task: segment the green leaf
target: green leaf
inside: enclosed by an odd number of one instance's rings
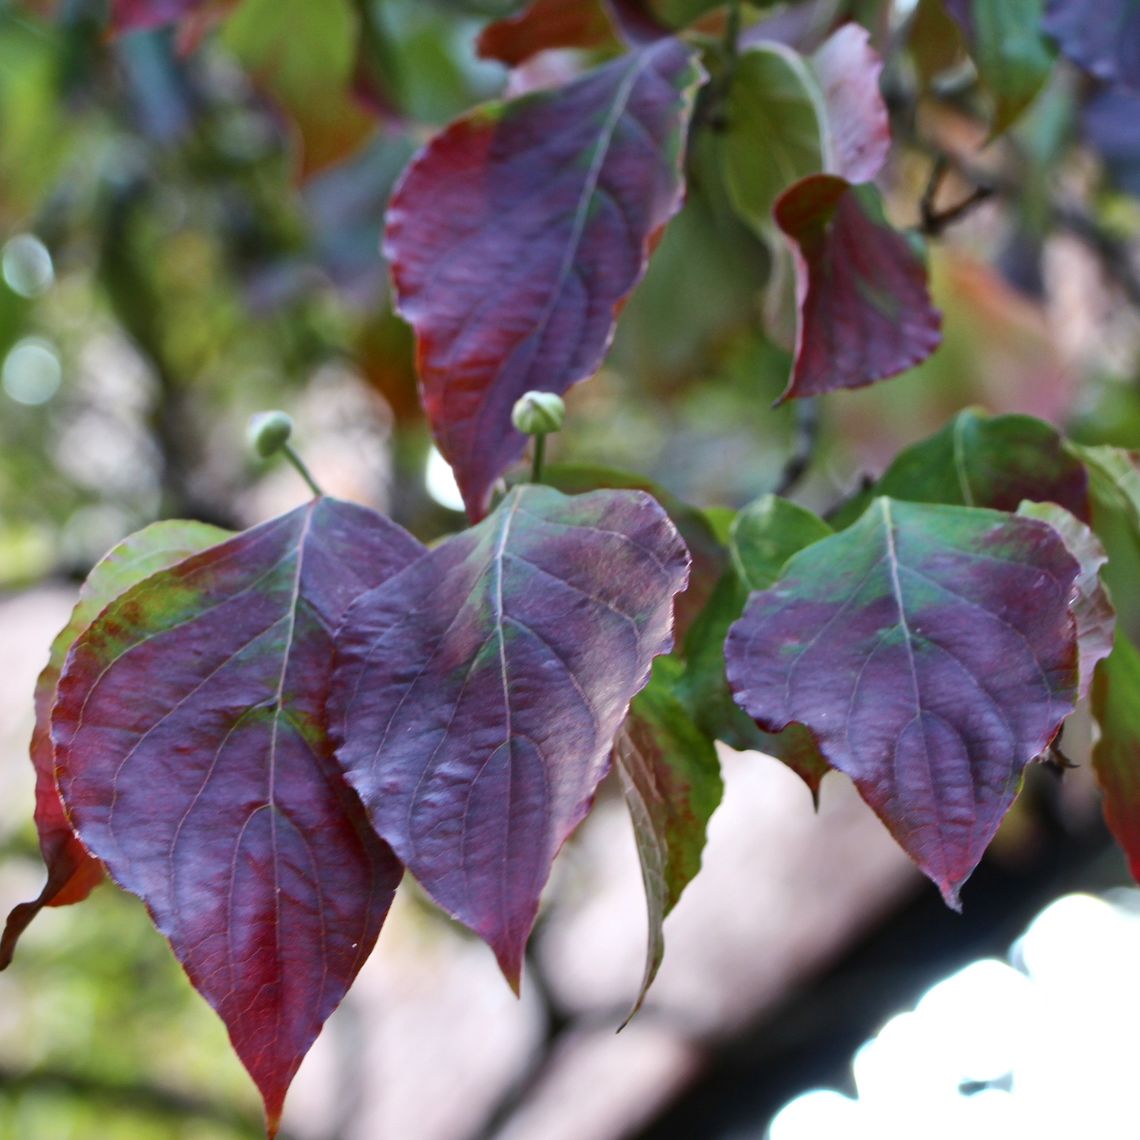
[[[964,32],[981,81],[991,94],[995,105],[992,128],[993,136],[1004,132],[1038,94],[1052,70],[1055,53],[1041,31],[1043,0],[947,0],[946,6]]]
[[[632,820],[646,894],[648,913],[648,941],[646,965],[641,988],[629,1017],[635,1015],[656,975],[664,956],[663,922],[700,869],[708,822],[724,792],[714,743],[698,728],[674,692],[670,667],[676,659],[658,659],[649,684],[632,702],[629,716],[615,744],[614,759]]]
[[[731,536],[731,552],[736,571],[749,590],[766,589],[776,581],[783,566],[791,556],[803,548],[832,534],[832,528],[812,512],[785,499],[769,494],[751,503],[739,512],[733,526]]]
[[[901,451],[876,484],[838,509],[830,520],[839,529],[858,517],[876,494],[907,501],[937,503],[1015,511],[1023,500],[1055,502],[1085,522],[1089,519],[1088,476],[1083,463],[1070,452],[1053,426],[1025,415],[989,416],[976,409],[966,409],[938,433]]]
[[[826,117],[822,93],[815,77],[802,57],[790,48],[768,42],[742,54],[736,63],[726,107],[727,127],[722,136],[721,152],[727,188],[737,214],[764,237],[773,231],[772,206],[784,189],[804,176],[824,169],[824,148],[821,126]]]
[[[1140,881],[1140,652],[1124,633],[1118,631],[1113,652],[1101,665],[1095,676],[1092,693],[1092,711],[1100,727],[1100,735],[1092,754],[1093,769],[1103,793],[1103,808],[1107,824],[1114,838],[1126,854],[1133,877]]]

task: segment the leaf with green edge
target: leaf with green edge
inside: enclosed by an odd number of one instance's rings
[[[514,402],[529,389],[562,393],[597,371],[613,335],[617,311],[642,277],[657,236],[679,207],[683,193],[682,158],[695,92],[705,76],[692,49],[674,38],[621,57],[564,87],[478,108],[437,135],[410,165],[389,202],[385,243],[400,312],[414,327],[424,406],[439,448],[453,468],[471,518],[485,515],[494,482],[523,452],[527,440],[510,423]]]
[[[775,581],[783,564],[798,550],[833,533],[830,527],[807,509],[770,494],[743,508],[734,521],[731,531],[732,567],[723,577],[684,641],[685,669],[676,690],[702,731],[738,750],[756,750],[778,758],[801,777],[817,801],[821,780],[829,769],[806,729],[795,725],[778,734],[764,733],[733,700],[725,674],[724,643],[730,627],[741,615],[751,589],[764,588]]]
[[[362,597],[349,611],[337,636],[337,663],[330,712],[339,761],[365,805],[373,824],[436,903],[490,944],[509,983],[517,992],[525,948],[556,853],[589,809],[630,702],[648,680],[652,658],[670,649],[673,597],[685,587],[689,561],[682,542],[661,506],[637,491],[600,491],[570,498],[542,485],[514,487],[487,520],[442,542],[406,572]]]
[[[1127,857],[1131,874],[1140,883],[1140,651],[1122,631],[1117,631],[1113,653],[1097,669],[1092,689],[1092,710],[1100,729],[1100,735],[1092,750],[1092,766],[1103,795],[1103,810],[1109,830]]]
[[[884,217],[880,195],[872,185],[854,186],[840,177],[814,174],[792,185],[777,201],[774,211],[777,223],[794,245],[798,315],[794,369],[781,400],[864,386],[914,367],[932,353],[941,341],[940,316],[930,301],[925,265],[908,241],[891,227]]]
[[[58,682],[68,652],[77,638],[110,602],[143,579],[229,537],[231,532],[201,523],[180,520],[157,522],[130,536],[110,551],[92,570],[84,583],[69,621],[52,643],[48,662],[37,679],[34,696],[35,720],[30,752],[35,774],[35,818],[41,852],[49,877],[37,899],[18,905],[10,912],[0,942],[0,971],[9,965],[19,938],[43,907],[68,905],[82,901],[105,878],[101,862],[91,856],[75,834],[61,801],[55,777],[54,751],[50,734],[50,723]]]
[[[1140,91],[1140,2],[1133,0],[1047,0],[1041,29],[1055,40],[1063,54],[1104,83]]]
[[[891,143],[888,109],[878,86],[884,62],[870,44],[870,33],[858,23],[847,23],[832,34],[810,58],[811,67],[821,86],[825,111],[824,124],[825,171],[858,183],[871,181],[880,173],[887,160]]]
[[[669,666],[678,664],[672,659],[658,658],[649,685],[636,696],[614,747],[614,761],[632,820],[646,894],[648,914],[647,959],[641,987],[626,1023],[638,1012],[661,964],[665,950],[663,923],[699,870],[709,821],[724,792],[714,743],[697,727],[674,692]]]
[[[1035,518],[1048,523],[1059,533],[1069,551],[1079,564],[1080,572],[1075,585],[1077,593],[1070,606],[1075,622],[1078,650],[1079,676],[1078,697],[1084,700],[1089,694],[1097,664],[1112,652],[1115,626],[1115,609],[1101,578],[1101,570],[1108,559],[1104,546],[1091,529],[1068,511],[1054,503],[1026,501],[1020,504],[1017,512],[1020,516]]]
[[[1089,479],[1085,465],[1068,450],[1065,441],[1053,426],[1035,418],[1018,414],[990,416],[977,409],[967,408],[935,434],[902,450],[873,487],[843,505],[830,520],[837,528],[859,516],[875,494],[908,501],[984,507],[1013,512],[1023,500],[1054,502],[1086,523],[1090,520]]]
[[[798,721],[812,731],[826,760],[847,775],[911,858],[938,885],[947,904],[957,909],[959,887],[973,871],[1017,792],[1024,766],[1044,751],[1075,704],[1078,676],[1074,621],[1069,604],[1080,568],[1053,527],[1035,520],[982,509],[907,503],[880,497],[853,526],[794,555],[771,590],[754,593],[725,645],[729,683],[740,706],[772,732]]]
[[[225,1022],[231,1041],[264,1098],[269,1134],[275,1135],[286,1090],[301,1060],[371,950],[403,870],[387,846],[375,835],[333,759],[325,717],[335,628],[350,602],[420,557],[423,547],[399,527],[362,507],[322,497],[153,575],[115,599],[77,640],[67,656],[52,721],[60,794],[79,837],[119,884],[142,899],[192,981]]]
[[[1039,93],[1052,71],[1055,55],[1040,30],[1045,0],[945,0],[945,6],[962,30],[982,83],[991,94],[995,105],[992,136],[1004,132]]]
[[[798,179],[824,169],[824,145],[821,123],[826,115],[822,91],[804,59],[795,50],[776,43],[762,43],[741,54],[736,63],[725,107],[726,127],[717,137],[728,192],[737,215],[763,236],[773,229],[772,207],[781,193]]]

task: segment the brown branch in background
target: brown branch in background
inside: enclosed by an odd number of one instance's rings
[[[939,153],[935,158],[930,177],[920,203],[920,219],[919,232],[928,237],[938,237],[951,225],[965,217],[979,205],[995,195],[997,189],[987,181],[978,180],[969,194],[955,205],[939,210],[936,204],[937,195],[950,168],[947,156]]]

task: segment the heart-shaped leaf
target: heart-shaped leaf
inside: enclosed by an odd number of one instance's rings
[[[50,721],[59,679],[68,651],[81,633],[112,600],[149,575],[229,537],[228,531],[196,522],[164,520],[139,531],[119,544],[94,567],[83,585],[68,624],[52,642],[48,663],[37,679],[34,697],[36,719],[30,749],[36,776],[35,818],[41,851],[48,873],[48,880],[36,900],[16,906],[9,915],[0,944],[0,969],[7,968],[20,936],[44,906],[63,906],[81,901],[104,879],[102,864],[83,847],[68,820],[56,784],[54,751],[50,734]]]
[[[1079,677],[1078,695],[1082,700],[1089,695],[1097,665],[1113,651],[1115,610],[1099,574],[1108,559],[1104,546],[1091,529],[1069,512],[1051,502],[1024,502],[1019,507],[1017,514],[1046,522],[1060,534],[1068,550],[1078,563],[1081,570],[1075,583],[1077,594],[1070,607],[1074,617],[1078,647]]]
[[[781,399],[821,394],[843,388],[857,388],[904,371],[925,359],[940,343],[940,317],[930,301],[924,263],[907,241],[890,226],[883,215],[880,197],[872,185],[854,186],[842,178],[815,174],[795,184],[781,196],[774,207],[777,224],[795,245],[798,318],[793,374]]]
[[[671,38],[618,59],[563,88],[479,108],[438,135],[409,167],[388,206],[385,251],[392,267],[400,312],[415,328],[425,409],[441,451],[451,464],[472,518],[485,514],[494,482],[524,451],[525,438],[511,426],[511,406],[528,390],[562,392],[597,371],[614,331],[616,311],[643,275],[655,237],[680,206],[683,187],[681,169],[686,129],[702,71],[691,49]]]
[[[1047,0],[1042,29],[1055,39],[1062,53],[1099,79],[1113,85],[1140,90],[1140,2],[1133,0]]]
[[[1056,503],[1086,523],[1090,520],[1089,479],[1085,465],[1069,451],[1055,427],[1027,415],[989,416],[976,409],[965,409],[936,434],[901,451],[871,490],[844,504],[829,520],[839,528],[860,515],[875,494],[908,501],[984,507],[1014,512],[1023,500]]]
[[[982,82],[994,99],[993,135],[999,134],[1009,127],[1036,96],[1052,72],[1053,54],[1041,31],[1044,0],[945,0],[945,6],[962,30]]]
[[[1110,832],[1126,854],[1133,877],[1140,881],[1140,652],[1124,632],[1118,632],[1113,652],[1096,672],[1092,692],[1092,710],[1100,729],[1100,736],[1093,749],[1092,760],[1095,775],[1103,793],[1103,809]]]
[[[647,901],[648,915],[648,941],[646,967],[640,991],[629,1018],[638,1011],[664,957],[663,922],[700,869],[708,822],[724,792],[714,743],[697,727],[672,689],[673,680],[664,666],[675,661],[660,658],[649,685],[633,700],[628,718],[617,738],[613,758],[631,814]]]
[[[367,808],[371,822],[439,905],[490,943],[509,982],[517,991],[525,946],[554,857],[589,806],[632,698],[646,683],[653,657],[670,649],[672,600],[688,579],[688,556],[666,513],[647,495],[633,491],[602,491],[570,498],[548,488],[531,485],[513,488],[488,520],[441,543],[409,570],[363,597],[350,610],[340,631],[331,723],[341,742],[336,754]]]
[[[360,806],[333,761],[324,711],[333,657],[333,631],[352,600],[416,559],[424,549],[400,528],[364,508],[321,498],[147,578],[111,603],[74,644],[63,670],[52,725],[60,793],[82,841],[123,887],[142,898],[196,987],[223,1018],[236,1051],[264,1097],[270,1133],[275,1133],[288,1084],[322,1025],[343,996],[372,947],[401,874],[399,863],[368,826]]]
[[[1032,519],[979,509],[913,504],[880,498],[851,528],[806,548],[789,561],[775,587],[752,595],[743,618],[731,629],[726,648],[728,679],[738,702],[767,729],[777,731],[796,721],[811,729],[826,760],[852,778],[861,794],[920,868],[939,886],[948,904],[957,908],[959,887],[974,869],[1016,794],[1024,766],[1046,748],[1075,703],[1078,675],[1074,622],[1069,606],[1079,568],[1053,527]]]

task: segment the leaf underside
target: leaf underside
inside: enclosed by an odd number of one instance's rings
[[[1036,520],[976,509],[920,505],[878,498],[851,528],[807,548],[789,561],[775,587],[753,595],[742,619],[731,629],[726,649],[729,682],[740,705],[770,731],[798,721],[812,731],[826,760],[852,778],[861,794],[907,852],[956,908],[960,886],[974,869],[1016,793],[1024,766],[1045,749],[1074,705],[1078,680],[1075,630],[1068,603],[1079,568],[1054,529]]]
[[[416,559],[424,549],[400,528],[364,508],[321,498],[154,575],[116,599],[76,642],[66,662],[52,724],[61,794],[82,841],[123,887],[142,898],[195,986],[223,1018],[236,1051],[263,1095],[271,1134],[275,1132],[287,1086],[321,1026],[343,996],[373,945],[401,874],[400,864],[373,832],[333,760],[324,711],[333,655],[332,633],[351,600]]]
[[[385,252],[391,264],[399,311],[415,329],[424,406],[439,448],[452,466],[471,517],[485,515],[493,483],[524,451],[525,439],[510,423],[512,404],[529,389],[561,393],[598,370],[613,334],[616,311],[643,275],[655,237],[680,206],[683,188],[681,165],[687,123],[703,73],[692,50],[673,38],[618,58],[566,87],[479,108],[436,136],[410,166],[392,197],[387,216]]]
[[[665,512],[647,495],[633,491],[602,491],[570,498],[546,487],[515,487],[486,521],[441,543],[409,570],[361,598],[349,612],[338,636],[338,657],[331,709],[339,759],[377,829],[437,904],[488,942],[513,988],[518,986],[525,946],[555,854],[589,808],[630,701],[646,682],[653,657],[670,649],[672,598],[685,586],[689,558]]]

